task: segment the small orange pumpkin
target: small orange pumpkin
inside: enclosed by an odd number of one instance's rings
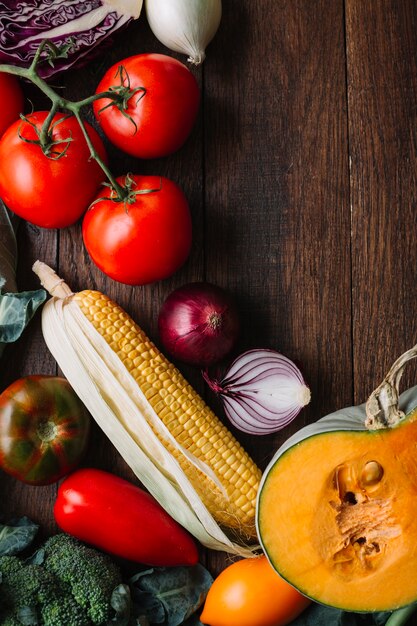
[[[277,572],[308,597],[325,604],[352,611],[373,611],[392,610],[416,601],[417,591],[417,386],[402,394],[398,409],[398,385],[404,365],[408,360],[417,356],[417,345],[397,360],[382,383],[369,398],[367,404],[338,411],[299,431],[278,450],[263,476],[257,501],[257,530],[262,547]]]

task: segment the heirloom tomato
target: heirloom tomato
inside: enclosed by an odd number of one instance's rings
[[[11,124],[19,118],[19,114],[23,112],[24,104],[23,94],[18,81],[15,76],[5,73],[0,73],[0,92],[1,96],[0,119],[0,137]]]
[[[284,626],[292,621],[307,608],[311,601],[300,593],[276,573],[264,555],[258,557],[243,559],[228,566],[214,581],[208,593],[200,621],[208,626]]]
[[[37,375],[21,378],[13,383],[0,394],[0,467],[6,472],[26,483],[34,485],[45,485],[55,482],[77,466],[87,445],[90,422],[90,415],[65,378]]]
[[[147,565],[158,566],[196,565],[198,559],[198,552],[193,537],[170,516],[152,496],[137,486],[113,474],[93,468],[84,468],[74,472],[61,483],[54,509],[54,516],[61,530],[114,555]]]
[[[44,111],[30,114],[26,117],[26,121],[18,120],[10,126],[0,140],[0,196],[8,207],[15,213],[24,219],[38,226],[46,228],[59,228],[66,227],[76,222],[87,208],[105,177],[101,168],[90,156],[90,152],[80,127],[75,117],[67,117],[60,113],[55,115],[50,126],[49,153],[45,154],[38,142],[41,129],[48,113]],[[85,123],[85,127],[98,154],[104,162],[106,158],[104,146],[98,134],[89,124]]]
[[[192,73],[183,63],[169,56],[161,54],[141,54],[124,59],[110,68],[105,74],[97,88],[97,93],[108,91],[118,92],[120,96],[120,103],[107,98],[100,98],[93,103],[94,113],[104,132],[111,142],[123,151],[133,156],[145,159],[160,157],[170,154],[181,147],[190,133],[197,115],[200,97],[199,87]]]
[[[84,243],[94,263],[111,278],[122,283],[133,285],[141,285],[163,279],[171,275],[185,262],[191,248],[191,219],[187,200],[178,186],[166,178],[155,176],[139,176],[135,175],[116,179],[122,185],[131,185],[131,199],[126,201],[113,200],[114,192],[108,187],[103,190],[84,216],[82,228]]]

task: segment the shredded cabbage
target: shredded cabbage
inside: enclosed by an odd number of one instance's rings
[[[0,62],[25,67],[29,66],[40,44],[44,39],[48,39],[59,48],[65,50],[65,56],[54,60],[53,65],[44,62],[39,69],[40,76],[46,77],[85,61],[90,59],[99,45],[108,40],[109,36],[139,17],[142,7],[142,0],[0,0]]]

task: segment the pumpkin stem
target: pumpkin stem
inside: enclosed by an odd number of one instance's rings
[[[417,357],[417,344],[398,358],[394,363],[386,376],[382,382],[373,392],[370,396],[366,404],[366,415],[365,426],[370,430],[395,427],[400,421],[404,417],[404,413],[399,409],[399,385],[404,368],[408,361]]]

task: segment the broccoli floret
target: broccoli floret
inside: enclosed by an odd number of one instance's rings
[[[40,614],[42,619],[41,623],[45,626],[90,626],[91,622],[83,608],[77,604],[76,600],[71,596],[63,596],[50,599],[41,606]]]
[[[2,581],[0,587],[0,601],[5,610],[0,622],[0,626],[23,626],[19,618],[19,611],[29,608],[34,614],[40,625],[47,626],[90,626],[91,623],[86,613],[67,590],[63,588],[58,579],[41,565],[26,564],[20,561],[18,557],[0,557],[0,569]]]
[[[47,571],[54,575],[66,589],[70,591],[76,602],[83,608],[94,625],[99,625],[111,618],[113,613],[110,602],[113,590],[123,581],[119,569],[108,556],[84,545],[69,535],[59,534],[47,540],[44,546],[45,559],[43,565]]]
[[[68,535],[60,534],[47,540],[42,549],[43,560],[41,564],[25,563],[17,557],[9,556],[0,557],[0,626],[22,626],[22,622],[19,618],[22,610],[32,612],[34,620],[43,626],[84,626],[101,625],[113,617],[111,602],[112,591],[122,582],[120,571],[110,558],[94,549],[86,546]]]
[[[32,607],[35,609],[37,605],[37,597],[36,593],[37,583],[37,574],[31,571],[27,577],[25,574],[25,567],[18,557],[14,556],[2,556],[0,560],[1,583],[0,588],[0,603],[8,617],[4,619],[0,622],[1,626],[5,621],[6,625],[16,614],[17,610],[23,607]]]

